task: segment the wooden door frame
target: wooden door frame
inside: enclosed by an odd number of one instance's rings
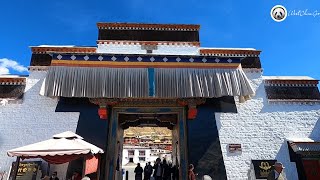
[[[118,121],[119,119],[119,114],[124,113],[130,113],[134,114],[143,113],[163,113],[161,114],[170,113],[176,113],[178,118],[177,121],[178,130],[179,138],[179,145],[178,143],[180,153],[179,166],[180,179],[187,179],[188,173],[188,167],[187,134],[187,125],[186,127],[187,119],[186,114],[185,107],[113,107],[111,113],[109,126],[108,141],[108,145],[106,155],[106,159],[105,180],[115,180],[116,175],[117,157],[118,153],[117,142],[119,141],[117,131],[118,133],[119,125]]]

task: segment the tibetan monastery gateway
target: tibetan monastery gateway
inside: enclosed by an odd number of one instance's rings
[[[284,175],[288,180],[320,180],[320,96],[318,88],[318,80],[308,77],[263,76],[261,63],[259,58],[261,51],[251,48],[202,48],[199,39],[200,25],[115,23],[97,23],[98,35],[97,46],[59,46],[43,45],[30,47],[32,52],[29,76],[0,76],[0,176],[20,179],[26,177],[33,179],[56,172],[60,180],[69,179],[76,170],[83,176],[90,173],[91,179],[112,180],[122,180],[124,131],[131,127],[165,127],[172,131],[172,161],[180,180],[187,180],[189,164],[194,164],[198,180],[204,175],[209,175],[215,180],[225,180],[266,179],[269,172],[273,170],[276,160],[285,166]],[[46,144],[41,141],[51,142]]]

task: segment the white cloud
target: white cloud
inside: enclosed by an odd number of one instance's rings
[[[0,75],[3,74],[9,74],[9,69],[4,67],[0,67]]]
[[[22,65],[21,65],[17,62],[13,60],[5,58],[1,58],[3,59],[0,59],[0,75],[3,74],[10,74],[10,70],[14,70],[20,72],[28,72],[28,71],[27,67],[25,67]]]

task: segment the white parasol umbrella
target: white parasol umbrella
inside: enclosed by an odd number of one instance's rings
[[[99,153],[104,153],[104,151],[100,148],[83,140],[82,137],[70,131],[67,131],[53,136],[53,138],[48,140],[25,146],[10,150],[7,153],[10,157],[17,156],[17,160],[16,163],[19,164],[21,157],[22,159],[29,158],[34,158],[38,157],[43,159],[51,164],[61,164],[83,157],[86,159],[95,155]],[[13,180],[16,176],[18,171],[18,166],[16,166]],[[86,165],[86,161],[84,161],[84,168]],[[85,173],[85,168],[83,170]]]
[[[43,157],[57,156],[80,155],[85,155],[90,154],[92,155],[105,152],[102,149],[94,145],[84,141],[82,137],[70,131],[67,131],[53,136],[53,138],[48,140],[29,145],[10,150],[7,152],[8,156],[16,156],[24,158]]]

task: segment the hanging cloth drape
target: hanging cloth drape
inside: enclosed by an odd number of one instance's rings
[[[110,68],[88,67],[74,67],[54,66],[49,68],[43,87],[42,95],[53,97],[59,96],[68,97],[108,98],[146,98],[150,97],[149,88],[150,84],[148,70],[147,68]],[[233,96],[248,97],[254,94],[254,92],[247,77],[241,68],[230,68],[220,69],[222,68],[208,69],[180,68],[155,68],[153,75],[155,92],[153,97],[158,98],[184,98],[201,97],[212,98],[226,96]]]

